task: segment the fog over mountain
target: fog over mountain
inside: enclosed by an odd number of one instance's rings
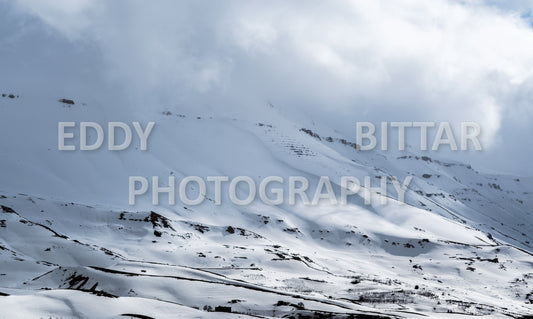
[[[194,109],[205,108],[212,112],[256,113],[269,102],[295,117],[311,121],[320,118],[326,125],[353,136],[354,121],[478,121],[482,127],[484,151],[478,154],[446,154],[487,169],[520,175],[533,175],[523,136],[531,136],[532,105],[530,95],[533,64],[532,52],[533,34],[530,17],[531,2],[436,1],[426,2],[398,1],[393,4],[376,1],[369,3],[359,1],[323,3],[318,1],[303,6],[295,3],[227,2],[214,4],[209,2],[161,2],[156,5],[139,1],[115,2],[93,1],[3,1],[2,6],[2,54],[7,73],[2,80],[6,88],[29,87],[29,83],[35,83],[33,90],[47,88],[87,93],[88,86],[102,95],[123,99],[123,103],[107,107],[150,108],[162,104]]]

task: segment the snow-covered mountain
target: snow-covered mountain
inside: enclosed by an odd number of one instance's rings
[[[298,123],[268,103],[257,116],[231,117],[208,111],[186,112],[179,106],[158,106],[125,112],[96,97],[38,95],[31,92],[7,92],[0,99],[1,173],[0,192],[0,318],[60,317],[65,318],[287,317],[302,318],[378,318],[483,316],[525,318],[533,315],[533,179],[516,176],[486,175],[465,164],[444,159],[427,152],[358,151],[351,136],[345,136],[318,123]],[[258,180],[267,176],[305,176],[310,182],[312,192],[321,175],[329,177],[338,191],[340,176],[372,177],[372,184],[379,186],[378,176],[387,176],[390,188],[392,177],[402,181],[408,176],[413,177],[402,204],[390,193],[386,205],[380,205],[381,194],[374,193],[372,204],[367,206],[361,196],[353,196],[345,207],[331,204],[269,206],[258,200],[247,206],[238,206],[227,201],[215,206],[213,190],[208,189],[203,205],[167,205],[163,194],[159,206],[152,205],[150,193],[139,197],[135,206],[128,205],[128,177],[133,175],[183,178],[187,176],[249,176]],[[136,139],[127,151],[58,151],[57,121],[127,122],[156,122],[147,152],[139,151]]]

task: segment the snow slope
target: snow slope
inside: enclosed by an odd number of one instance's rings
[[[46,317],[103,318],[134,317],[138,318],[213,317],[223,314],[229,318],[253,316],[271,317],[296,316],[362,317],[367,318],[484,316],[499,317],[533,315],[533,237],[533,180],[529,178],[481,174],[468,165],[410,151],[399,154],[357,151],[350,136],[342,136],[325,126],[300,124],[288,119],[277,108],[266,105],[256,116],[230,117],[214,112],[182,113],[180,107],[132,108],[131,112],[120,111],[93,97],[36,95],[31,92],[13,92],[15,98],[0,97],[1,174],[0,194],[0,318]],[[311,182],[311,195],[320,176],[329,176],[338,191],[340,176],[373,176],[373,185],[380,185],[376,176],[393,176],[402,181],[407,176],[413,176],[404,205],[389,194],[387,205],[379,205],[380,194],[374,194],[373,205],[365,205],[363,197],[353,196],[345,207],[322,203],[316,206],[290,205],[269,206],[257,200],[251,206],[237,206],[226,200],[220,207],[213,204],[214,192],[209,188],[203,205],[167,205],[163,195],[159,206],[152,205],[150,194],[140,196],[135,207],[128,206],[128,176],[159,176],[161,181],[170,176],[246,175],[258,180],[267,176],[306,176]],[[57,150],[57,121],[132,122],[156,121],[148,152],[140,152],[134,145],[125,151],[63,152]],[[63,97],[75,100],[73,105],[57,101]]]

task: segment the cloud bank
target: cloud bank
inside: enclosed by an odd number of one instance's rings
[[[485,151],[480,154],[457,155],[481,168],[523,175],[533,175],[529,162],[531,153],[526,144],[533,132],[533,30],[531,24],[532,1],[428,1],[312,1],[304,3],[280,1],[175,2],[58,0],[51,1],[21,0],[15,5],[7,4],[12,23],[24,17],[37,17],[38,22],[30,19],[29,25],[42,24],[72,48],[74,58],[81,64],[89,60],[98,78],[122,92],[133,107],[149,107],[157,105],[174,105],[181,108],[204,109],[222,114],[256,114],[269,102],[294,117],[310,122],[319,120],[344,133],[354,135],[355,121],[476,121],[482,126]],[[75,49],[82,48],[96,57],[89,58]],[[48,43],[40,43],[36,51],[47,48]]]

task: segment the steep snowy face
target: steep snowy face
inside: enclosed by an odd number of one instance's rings
[[[267,105],[260,115],[240,118],[205,112],[182,112],[179,107],[162,106],[151,111],[119,112],[107,107],[105,101],[75,96],[39,96],[29,92],[15,92],[13,97],[0,98],[0,136],[4,136],[0,161],[3,177],[0,183],[0,305],[16,314],[28,301],[32,306],[24,310],[30,316],[116,317],[126,313],[159,318],[181,310],[191,316],[209,316],[210,310],[263,316],[308,315],[402,317],[418,314],[525,315],[531,312],[533,180],[521,177],[486,175],[465,164],[441,159],[431,153],[360,151],[351,136],[343,136],[324,126],[300,124],[283,116],[276,108]],[[312,206],[304,203],[269,205],[258,196],[249,205],[237,205],[228,198],[229,182],[223,185],[220,206],[212,183],[206,188],[201,205],[191,205],[179,200],[178,182],[189,176],[250,177],[257,185],[268,176],[280,176],[285,182],[276,184],[287,193],[291,175],[309,180],[308,196],[312,198],[323,176],[328,177],[336,194],[340,194],[343,175],[361,180],[360,190],[342,205],[323,200]],[[126,150],[108,151],[108,122],[125,122],[132,130],[132,143]],[[80,151],[81,122],[99,123],[105,135],[101,150]],[[153,205],[153,176],[165,187],[171,177],[177,181],[175,203],[162,193],[158,205]],[[128,205],[130,175],[146,178],[149,190],[135,197],[136,205]],[[67,145],[77,145],[74,151],[59,151],[58,122],[74,122]],[[141,131],[154,121],[145,152],[133,122],[140,122]],[[394,184],[410,181],[401,202]],[[112,311],[101,313],[86,304],[104,302]],[[239,198],[245,198],[249,188],[241,183],[235,188]],[[98,140],[93,129],[87,137],[91,144]],[[192,182],[187,194],[198,194],[198,188]],[[387,194],[377,189],[383,181]]]

